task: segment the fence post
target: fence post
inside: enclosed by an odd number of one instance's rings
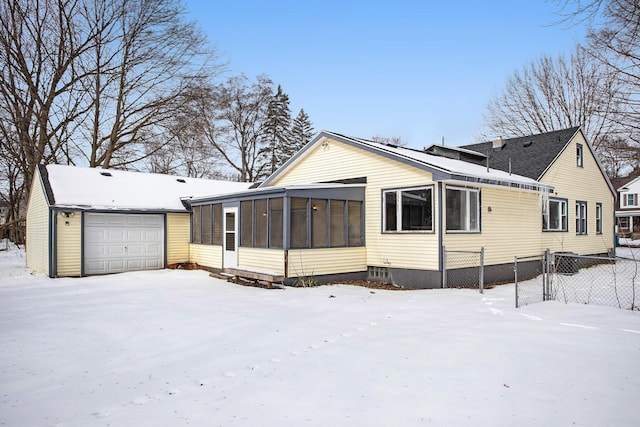
[[[479,282],[479,292],[483,295],[484,275],[484,247],[481,247],[480,256],[480,261]]]
[[[446,249],[444,245],[442,247],[442,286],[443,288],[447,288],[447,283],[446,262]]]
[[[514,257],[514,271],[515,291],[515,307],[519,309],[518,302],[518,266],[517,257]]]

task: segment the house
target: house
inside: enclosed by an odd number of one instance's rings
[[[614,249],[614,190],[580,128],[570,129],[520,138],[504,139],[461,147],[432,146],[420,151],[322,131],[257,188],[228,194],[192,198],[190,261],[212,270],[243,271],[285,277],[290,281],[298,277],[313,277],[320,281],[354,278],[379,278],[399,284],[425,288],[442,287],[445,251],[484,251],[485,283],[513,280],[513,257],[538,255],[547,249],[585,254],[607,254]]]
[[[37,168],[32,184],[27,211],[27,237],[26,256],[27,266],[52,277],[77,276],[162,268],[175,264],[189,261],[190,210],[183,200],[196,196],[219,194],[247,189],[250,184],[123,171],[82,168],[60,165],[41,166]]]
[[[627,179],[625,183],[621,183],[617,191],[618,195],[615,216],[619,234],[623,237],[627,237],[635,239],[640,238],[640,202],[639,198],[640,192],[640,176]]]

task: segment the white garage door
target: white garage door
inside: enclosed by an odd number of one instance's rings
[[[86,213],[84,219],[84,273],[88,275],[102,274],[141,270],[160,269],[164,267],[164,226],[163,215],[92,213]]]

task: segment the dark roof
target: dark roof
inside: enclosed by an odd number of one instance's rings
[[[633,170],[628,176],[624,177],[611,178],[612,185],[613,185],[616,190],[619,189],[628,183],[640,176],[640,170]]]
[[[502,149],[492,149],[492,142],[487,142],[462,146],[462,148],[489,155],[489,167],[509,172],[509,165],[511,161],[511,172],[523,176],[538,180],[544,172],[579,129],[579,127],[573,127],[567,129],[529,136],[504,139]],[[478,160],[473,163],[486,165],[486,160]]]

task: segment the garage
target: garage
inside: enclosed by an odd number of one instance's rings
[[[164,268],[164,215],[160,214],[99,213],[85,212],[84,217],[84,274],[89,275],[104,274]]]

